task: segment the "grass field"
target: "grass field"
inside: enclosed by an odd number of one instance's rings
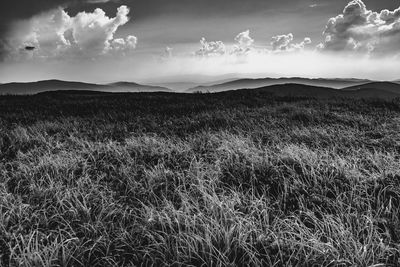
[[[276,97],[262,91],[251,90],[211,94],[171,94],[165,93],[131,94],[47,93],[34,96],[0,96],[0,261],[3,266],[187,266],[367,266],[400,265],[400,101],[335,99],[325,100],[308,98]]]

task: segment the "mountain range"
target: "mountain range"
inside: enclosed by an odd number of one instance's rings
[[[23,83],[10,83],[0,84],[0,95],[10,94],[17,95],[27,95],[50,91],[63,91],[67,90],[86,91],[113,92],[173,92],[169,89],[164,87],[157,86],[143,85],[135,83],[129,82],[120,82],[108,84],[94,84],[90,83],[76,82],[56,80],[46,80],[42,81]]]
[[[342,97],[345,98],[376,98],[391,99],[400,97],[400,84],[387,82],[374,82],[372,83],[368,83],[361,85],[340,89],[336,89],[325,87],[321,87],[302,84],[281,84],[263,87],[254,89],[255,92],[267,92],[277,96],[307,97],[324,98]],[[246,89],[235,90],[231,92],[239,92],[250,91]],[[219,93],[225,93],[224,91]]]
[[[299,78],[296,77],[292,78],[279,78],[245,79],[240,79],[212,85],[200,86],[194,87],[187,90],[187,92],[217,92],[233,90],[244,89],[253,89],[267,86],[283,84],[300,84],[313,86],[320,87],[326,87],[331,88],[340,89],[352,86],[359,85],[371,82],[370,80],[356,79],[315,79]]]
[[[400,82],[372,82],[368,80],[352,79],[316,79],[294,78],[284,78],[278,79],[267,78],[263,79],[241,79],[213,85],[208,85],[200,86],[187,90],[186,93],[203,92],[223,93],[227,91],[246,91],[252,88],[256,92],[266,92],[280,96],[293,96],[316,97],[324,98],[335,97],[368,98],[393,98],[400,97]],[[60,91],[66,93],[77,94],[87,92],[104,92],[113,93],[120,92],[124,93],[139,92],[175,92],[163,86],[143,85],[131,82],[121,82],[106,84],[98,84],[52,80],[46,80],[44,81],[25,83],[12,83],[0,84],[0,95],[12,94],[13,95],[28,95],[46,92]]]

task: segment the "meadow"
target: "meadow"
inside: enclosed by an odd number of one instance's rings
[[[211,94],[182,94],[160,93],[116,94],[80,92],[63,92],[45,93],[32,96],[0,96],[0,266],[386,266],[400,266],[400,100],[356,99],[319,99],[308,97],[276,97],[259,89]]]

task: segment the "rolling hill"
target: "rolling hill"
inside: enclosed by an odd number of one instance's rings
[[[377,90],[389,92],[397,94],[400,94],[400,84],[392,82],[373,82],[369,83],[353,86],[342,89],[345,91],[369,90],[369,91],[373,90]]]
[[[271,78],[264,78],[262,79],[241,79],[218,84],[213,85],[199,86],[192,88],[188,89],[187,92],[217,92],[233,90],[244,89],[253,89],[267,86],[283,84],[301,84],[320,87],[327,87],[332,88],[339,89],[347,87],[366,83],[371,81],[366,80],[354,79],[317,79],[295,78],[281,78],[277,79]]]
[[[200,84],[199,83],[189,82],[172,82],[160,83],[156,83],[148,82],[150,83],[145,83],[152,86],[162,87],[170,89],[174,91],[176,91],[181,92],[186,90],[189,88],[200,86]]]
[[[311,97],[324,98],[340,97],[363,98],[393,98],[400,97],[400,84],[392,82],[372,82],[355,85],[363,80],[344,80],[336,79],[332,80],[318,79],[304,79],[300,78],[286,79],[271,79],[245,79],[237,80],[217,85],[211,90],[205,91],[220,93],[231,91],[236,91],[243,92],[250,88],[256,92],[267,92],[279,96]],[[65,92],[74,94],[96,92],[124,93],[139,92],[175,92],[167,88],[159,86],[143,85],[131,82],[120,82],[108,84],[97,84],[78,82],[74,82],[55,80],[46,80],[44,81],[25,83],[12,83],[0,84],[0,95],[12,94],[13,95],[28,95],[46,92]],[[354,85],[341,89],[336,89],[340,84],[343,85],[350,83]],[[202,86],[200,91],[193,88],[193,92],[204,91],[207,86]],[[267,85],[270,83],[277,83],[279,84]],[[297,83],[289,81],[299,81]],[[332,86],[327,85],[335,85],[336,87]],[[254,86],[261,85],[257,87]]]
[[[293,97],[302,97],[325,98],[371,98],[392,99],[400,96],[400,89],[398,92],[386,90],[378,87],[374,88],[363,87],[351,89],[347,88],[343,90],[324,87],[313,86],[301,84],[282,84],[278,85],[275,85],[258,88],[251,90],[244,89],[240,90],[218,92],[224,94],[245,94],[264,93],[266,92],[276,96],[284,97],[288,96]]]
[[[116,92],[153,92],[162,91],[167,92],[172,90],[163,87],[155,86],[142,85],[135,83],[126,82],[122,82],[107,84],[94,84],[90,83],[76,82],[56,80],[44,80],[44,81],[21,83],[12,83],[0,84],[0,95],[10,94],[17,95],[28,95],[35,94],[43,92],[52,91],[58,91],[71,90],[78,91],[82,90],[87,91]]]
[[[145,85],[140,84],[131,82],[119,82],[115,83],[109,84],[106,85],[107,89],[106,91],[113,92],[168,92],[173,90],[163,87],[159,86]]]

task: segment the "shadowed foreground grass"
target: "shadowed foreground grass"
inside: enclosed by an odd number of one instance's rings
[[[104,95],[45,94],[27,97],[0,96],[0,261],[3,266],[116,266],[156,265],[230,266],[239,265],[264,266],[372,266],[378,264],[399,265],[400,217],[400,101],[373,100],[320,100],[300,98],[277,98],[259,91],[192,95],[156,94]]]

